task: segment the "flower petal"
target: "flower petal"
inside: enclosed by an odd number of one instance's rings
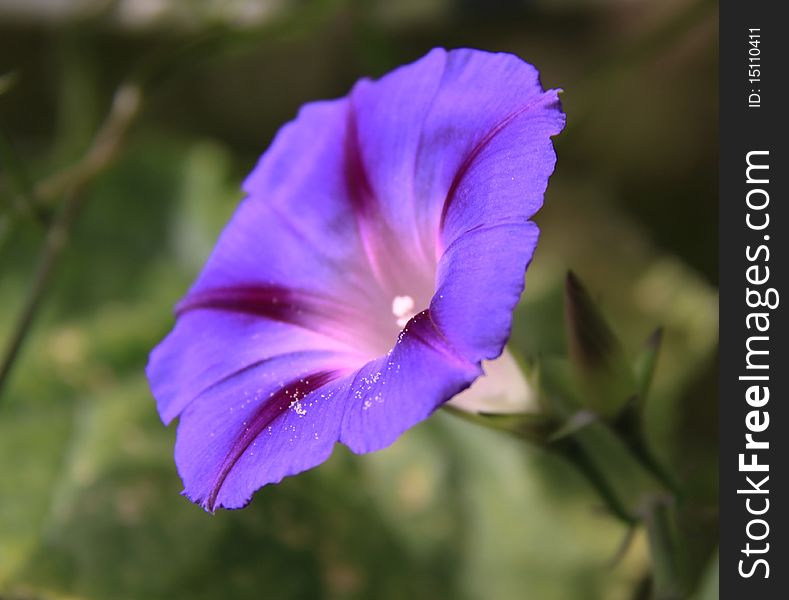
[[[564,122],[556,90],[543,91],[535,68],[514,55],[460,49],[449,53],[441,87],[426,121],[429,130],[424,135],[422,154],[426,159],[420,166],[420,189],[432,189],[432,195],[441,199],[443,248],[452,243],[457,235],[475,226],[531,216],[540,208],[548,177],[553,170],[555,158],[550,137],[560,132]]]
[[[445,401],[468,386],[481,372],[480,368],[455,353],[440,336],[426,311],[410,320],[391,353],[352,371],[336,353],[307,352],[276,358],[238,373],[203,392],[181,415],[176,446],[176,460],[188,497],[210,511],[244,506],[258,488],[315,466],[328,458],[338,439],[357,452],[370,452],[389,445],[406,430],[426,418]]]
[[[351,112],[357,128],[358,151],[383,223],[394,229],[399,239],[408,241],[405,251],[414,253],[412,240],[417,233],[421,237],[423,254],[435,255],[436,234],[443,219],[450,235],[444,235],[442,247],[451,243],[456,235],[485,217],[496,216],[501,221],[516,215],[530,217],[540,208],[547,178],[553,167],[553,152],[549,137],[562,129],[564,121],[555,90],[544,92],[535,68],[514,55],[463,49],[451,50],[435,49],[418,61],[395,70],[375,82],[361,80],[351,94]],[[489,188],[497,182],[485,183],[478,172],[469,178],[469,171],[483,161],[491,171],[490,156],[498,159],[500,171],[517,178],[510,181],[511,192],[502,197],[488,196],[468,199],[468,190],[482,183]],[[537,164],[529,162],[536,154]]]
[[[180,315],[174,330],[152,351],[147,368],[147,374],[162,419],[167,425],[186,408],[198,395],[220,382],[275,358],[309,350],[347,352],[346,346],[330,338],[300,327],[230,312],[200,310]]]
[[[330,356],[317,353],[306,353],[274,359],[217,384],[193,401],[180,417],[175,454],[179,473],[184,483],[184,494],[210,511],[220,507],[237,508],[246,504],[255,490],[266,484],[280,481],[283,477],[308,469],[326,460],[337,440],[345,408],[342,397],[336,397],[332,385],[345,374],[343,366],[334,367]]]
[[[388,267],[396,273],[432,273],[435,263],[432,246],[427,254],[423,245],[423,236],[428,230],[436,231],[430,219],[430,202],[416,185],[417,167],[426,119],[440,86],[447,55],[444,49],[435,49],[414,63],[399,68],[376,81],[364,79],[357,83],[350,96],[353,134],[359,161],[370,187],[371,205],[364,216],[373,230],[370,238],[375,247],[373,251],[384,268]],[[408,262],[403,268],[391,269],[392,264]],[[395,286],[405,287],[405,282],[396,282]]]
[[[437,325],[452,345],[469,360],[477,362],[497,358],[509,337],[513,311],[524,288],[524,275],[537,243],[539,231],[534,223],[526,221],[521,223],[502,223],[474,229],[457,238],[445,251],[440,260],[437,275],[437,291],[431,303],[431,313]]]
[[[440,107],[445,118],[468,123],[477,121],[479,126],[470,148],[452,158],[445,154],[444,159],[458,164],[445,196],[440,243],[443,250],[438,266],[436,293],[431,304],[431,311],[437,324],[451,342],[470,360],[492,359],[499,355],[509,335],[513,310],[523,289],[525,272],[536,246],[539,230],[529,220],[541,206],[547,183],[556,162],[551,137],[563,129],[564,121],[556,91],[542,92],[534,69],[514,57],[465,52],[448,70],[444,80],[457,82],[458,87],[471,79],[480,96],[464,105],[471,111],[464,120],[451,110],[451,103]],[[429,119],[433,124],[439,117]]]
[[[244,184],[248,196],[241,204],[223,234],[189,295],[212,294],[219,290],[247,288],[272,288],[286,290],[293,296],[302,298],[306,296],[334,307],[353,307],[356,318],[372,315],[375,308],[386,304],[386,297],[376,285],[353,213],[353,189],[349,186],[347,170],[349,150],[345,144],[348,121],[348,100],[311,103],[303,107],[295,120],[283,127]],[[375,322],[362,322],[356,331],[374,328]],[[345,325],[354,326],[354,319],[345,319]]]
[[[343,422],[340,440],[357,453],[371,452],[389,446],[406,430],[429,416],[443,403],[469,386],[482,372],[480,367],[456,353],[436,327],[428,311],[423,311],[409,322],[389,354],[371,362],[361,368],[350,386],[347,411]]]
[[[421,60],[401,68],[374,83],[362,82],[353,90],[352,107],[358,123],[359,151],[386,223],[413,247],[414,231],[421,237],[422,257],[432,252],[438,263],[431,313],[442,333],[471,361],[496,358],[509,335],[512,311],[522,291],[524,274],[537,243],[538,230],[529,220],[539,209],[556,158],[550,137],[560,132],[565,122],[556,90],[544,92],[535,69],[515,56],[467,50],[435,50]]]

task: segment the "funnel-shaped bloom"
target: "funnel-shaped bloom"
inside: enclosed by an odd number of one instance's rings
[[[538,229],[530,219],[539,208],[556,159],[550,138],[562,129],[564,121],[556,90],[543,91],[536,70],[513,55],[438,49],[376,81],[360,80],[346,98],[307,104],[294,121],[283,127],[244,184],[246,195],[192,289],[178,306],[176,327],[151,355],[147,373],[164,423],[180,417],[174,457],[188,497],[208,510],[242,507],[259,487],[325,462],[337,440],[359,453],[381,449],[467,387],[482,373],[481,361],[499,356],[508,338],[513,310],[524,287],[524,274],[537,243]]]

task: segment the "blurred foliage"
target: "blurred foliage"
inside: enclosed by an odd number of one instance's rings
[[[117,159],[84,186],[84,205],[0,403],[0,598],[438,598],[631,599],[646,589],[647,549],[640,532],[612,566],[626,530],[600,508],[598,499],[576,472],[558,458],[440,412],[382,453],[356,457],[340,447],[324,466],[258,493],[249,508],[209,516],[178,495],[181,488],[171,457],[175,431],[160,424],[143,373],[148,351],[172,326],[172,306],[188,287],[240,197],[239,184],[280,125],[306,100],[342,95],[359,76],[380,74],[439,45],[512,51],[539,66],[546,86],[562,86],[569,127],[557,140],[559,163],[538,219],[543,235],[513,330],[512,349],[521,356],[565,354],[561,292],[568,267],[580,274],[633,358],[658,324],[665,330],[647,410],[647,434],[684,489],[679,520],[681,562],[700,599],[716,598],[717,488],[717,14],[713,1],[611,2],[600,0],[341,2],[121,0],[68,2],[0,0],[0,342],[4,343],[17,322],[46,229],[65,196],[48,182],[84,156],[120,82],[134,77],[144,83],[143,109]]]

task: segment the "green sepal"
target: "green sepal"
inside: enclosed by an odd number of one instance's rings
[[[550,416],[558,423],[564,423],[576,413],[584,408],[579,399],[579,391],[576,385],[576,378],[570,362],[563,358],[555,357],[550,357],[534,361],[529,381],[535,386],[540,411]]]
[[[608,424],[598,419],[590,422],[570,435],[559,439],[549,447],[565,457],[583,474],[605,502],[607,507],[612,514],[626,523],[632,524],[641,521],[641,508],[646,499],[664,493],[664,484],[633,454],[628,446]]]
[[[540,413],[500,414],[480,413],[473,413],[458,409],[446,403],[442,408],[450,413],[467,421],[481,425],[488,428],[508,433],[527,441],[542,446],[546,445],[557,424],[547,415]]]
[[[604,418],[609,419],[617,415],[628,401],[637,393],[637,386],[632,367],[627,360],[621,344],[609,326],[582,283],[574,273],[568,272],[565,288],[565,322],[570,358],[582,392],[580,399],[584,405]]]

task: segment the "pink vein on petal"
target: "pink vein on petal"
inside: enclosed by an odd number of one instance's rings
[[[294,401],[303,399],[312,392],[338,378],[343,373],[338,370],[323,370],[294,380],[282,387],[263,403],[242,426],[234,443],[223,460],[208,497],[204,500],[203,505],[208,511],[214,512],[217,499],[222,487],[228,476],[243,454],[260,434],[288,409]]]
[[[519,109],[506,116],[493,126],[488,132],[472,149],[462,162],[448,190],[442,209],[440,221],[440,227],[443,229],[449,208],[455,197],[458,187],[463,180],[474,161],[489,143],[504,129],[518,117],[529,110],[530,110],[545,100],[557,98],[557,90],[550,90],[540,95]]]
[[[379,217],[375,196],[362,158],[359,140],[358,126],[355,119],[353,102],[349,100],[345,146],[345,167],[346,183],[352,210],[356,216],[360,238],[372,272],[383,290],[384,278],[375,245],[375,239],[387,233],[383,231],[370,231],[370,227],[375,223],[384,224]]]

